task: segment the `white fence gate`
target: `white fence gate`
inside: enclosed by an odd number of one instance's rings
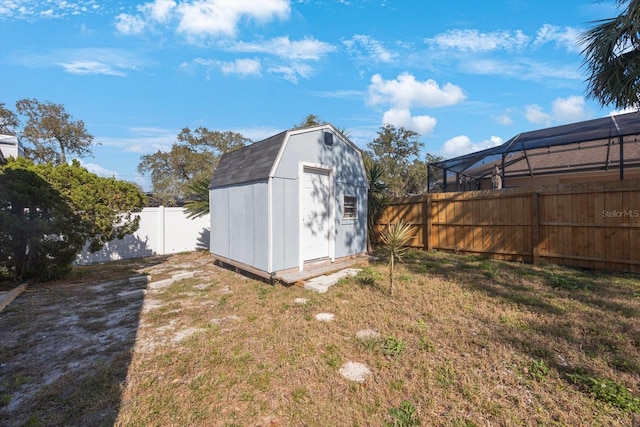
[[[140,219],[140,227],[134,234],[128,235],[122,240],[115,239],[109,242],[99,251],[93,254],[89,252],[87,248],[77,256],[76,264],[85,264],[157,255],[170,254],[201,249],[209,249],[210,229],[210,218],[208,214],[199,218],[189,219],[185,210],[179,207],[160,207],[146,207],[139,213]]]

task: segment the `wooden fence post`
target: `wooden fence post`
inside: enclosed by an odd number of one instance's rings
[[[424,241],[426,245],[426,249],[428,252],[432,251],[431,231],[432,225],[432,195],[427,195],[424,208],[426,212],[426,220],[425,239]]]
[[[532,198],[531,203],[531,208],[532,212],[531,216],[532,236],[532,246],[533,264],[535,265],[539,264],[539,218],[538,197],[538,193],[534,191],[531,195]]]

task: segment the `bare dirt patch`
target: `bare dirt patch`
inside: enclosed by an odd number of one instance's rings
[[[43,284],[32,284],[0,314],[0,426],[40,425],[113,425],[118,414],[122,389],[125,382],[140,323],[141,311],[153,306],[153,298],[145,299],[145,282],[130,283],[129,278],[144,273],[161,278],[194,265],[202,257],[198,253],[173,257],[157,257],[76,268],[71,279]],[[122,298],[127,292],[134,296]]]

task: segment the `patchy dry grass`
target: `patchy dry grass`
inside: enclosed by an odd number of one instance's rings
[[[412,252],[396,270],[396,296],[389,296],[387,267],[384,259],[365,268],[357,277],[342,280],[325,294],[317,294],[295,287],[271,286],[207,264],[208,254],[188,254],[142,270],[157,280],[194,265],[201,273],[145,296],[131,353],[95,371],[85,390],[77,384],[40,396],[61,405],[76,405],[77,418],[66,417],[66,425],[81,425],[82,411],[110,408],[117,410],[116,426],[170,425],[237,426],[343,426],[424,425],[461,426],[514,425],[588,425],[627,426],[640,423],[640,276],[501,262],[451,254]],[[349,361],[365,363],[373,373],[364,384],[346,380],[339,373],[340,366]],[[112,389],[113,369],[126,369],[117,402],[93,399],[90,390]],[[26,369],[20,376],[6,377],[12,391],[33,380]],[[101,318],[85,314],[81,316],[90,330],[103,328]],[[370,328],[380,332],[379,338],[358,339],[355,332]],[[316,321],[317,313],[334,313],[333,322]],[[0,393],[0,409],[10,397],[12,393]],[[298,296],[310,300],[305,304],[293,303]]]
[[[322,296],[296,288],[271,287],[225,271],[218,271],[208,288],[193,289],[198,279],[169,288],[159,297],[167,304],[144,315],[139,337],[152,343],[153,351],[135,351],[117,423],[121,425],[413,425],[419,419],[425,425],[631,425],[638,410],[640,344],[640,279],[634,275],[586,272],[549,266],[543,268],[446,254],[414,252],[407,264],[399,267],[397,296],[389,297],[386,265],[384,261],[366,268],[358,277],[343,281]],[[363,384],[346,381],[337,371],[348,360],[367,364],[374,374]],[[354,333],[365,328],[377,329],[381,335],[379,339],[357,340]],[[314,316],[322,311],[336,314],[333,322],[318,322]],[[310,299],[306,305],[293,304],[296,296]],[[594,384],[609,386],[609,394],[600,392]]]

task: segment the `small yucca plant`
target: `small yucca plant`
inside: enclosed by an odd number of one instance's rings
[[[380,239],[389,252],[390,285],[390,292],[392,296],[394,293],[394,276],[395,260],[396,258],[403,263],[402,257],[409,249],[407,245],[412,237],[410,224],[409,224],[401,220],[398,223],[390,224],[387,227],[381,234]]]

